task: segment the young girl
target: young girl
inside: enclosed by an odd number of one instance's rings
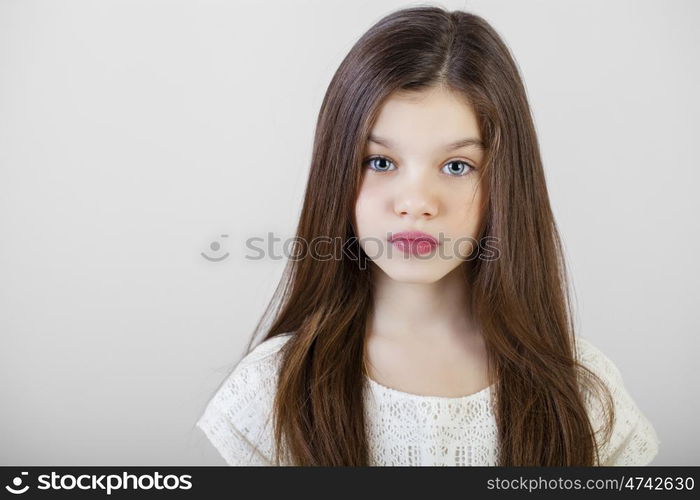
[[[229,464],[341,466],[384,465],[473,465],[548,466],[648,464],[657,453],[660,440],[625,388],[620,372],[609,358],[574,331],[563,252],[550,206],[535,130],[519,71],[504,42],[485,20],[475,15],[433,7],[417,7],[399,10],[381,19],[365,33],[342,62],[327,90],[318,120],[309,179],[296,236],[304,254],[291,260],[274,298],[275,313],[262,342],[250,350],[263,322],[259,322],[246,354],[216,392],[197,424]]]

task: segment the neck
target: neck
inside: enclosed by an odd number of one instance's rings
[[[373,277],[374,289],[373,309],[368,322],[369,335],[376,335],[394,340],[447,342],[457,340],[464,340],[464,337],[477,335],[476,323],[469,307],[469,291],[462,264],[435,283],[407,283],[394,280],[377,268]]]

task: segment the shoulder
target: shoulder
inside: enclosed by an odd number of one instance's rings
[[[577,359],[584,365],[602,378],[611,390],[624,386],[623,378],[621,372],[612,359],[608,357],[605,353],[589,340],[586,337],[576,336],[576,351]]]
[[[267,410],[276,389],[278,371],[281,360],[282,348],[291,337],[291,333],[275,336],[260,343],[241,359],[229,376],[223,382],[216,395],[220,402],[237,411],[235,423],[242,424],[245,420],[246,415],[252,414],[252,407],[259,407],[263,410]]]
[[[204,412],[196,425],[202,429],[229,464],[240,463],[250,464],[260,462],[268,465],[273,454],[273,443],[271,431],[272,408],[277,385],[277,376],[281,360],[282,348],[292,336],[290,332],[264,340],[241,359],[230,374],[224,380],[208,403]],[[248,453],[249,458],[243,459],[239,456],[248,449],[255,450]]]
[[[259,344],[243,357],[232,373],[232,375],[238,371],[260,371],[265,372],[273,369],[275,364],[279,362],[282,347],[293,337],[291,333],[284,333],[265,340]]]
[[[622,373],[612,359],[588,339],[577,335],[576,340],[576,352],[578,360],[597,375],[598,375],[609,390],[612,397],[615,415],[612,434],[608,442],[599,444],[602,465],[648,465],[658,452],[660,442],[657,433],[647,417],[643,414],[625,385]],[[595,432],[602,437],[602,427],[605,421],[605,410],[602,399],[586,390],[583,395]]]

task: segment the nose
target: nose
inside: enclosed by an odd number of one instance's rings
[[[436,198],[430,194],[428,188],[424,186],[417,186],[413,188],[405,188],[400,191],[396,198],[394,208],[395,213],[402,217],[425,218],[430,219],[438,215],[438,204]]]

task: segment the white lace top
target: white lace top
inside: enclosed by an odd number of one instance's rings
[[[369,390],[365,392],[365,407],[368,442],[370,451],[370,466],[429,465],[496,465],[497,430],[491,397],[492,386],[464,397],[446,397],[415,395],[386,387],[369,378]],[[279,349],[291,336],[286,334],[264,341],[243,358],[209,402],[196,424],[200,428],[229,465],[273,465],[273,437],[271,419],[272,399],[275,393],[277,372],[281,359]],[[660,441],[652,425],[641,412],[625,388],[620,372],[611,360],[584,338],[577,337],[579,359],[604,379],[611,390],[616,410],[615,426],[610,441],[600,446],[602,465],[648,465],[657,453]],[[594,405],[586,394],[589,415],[593,415],[594,426],[602,426],[602,408],[596,399]]]

